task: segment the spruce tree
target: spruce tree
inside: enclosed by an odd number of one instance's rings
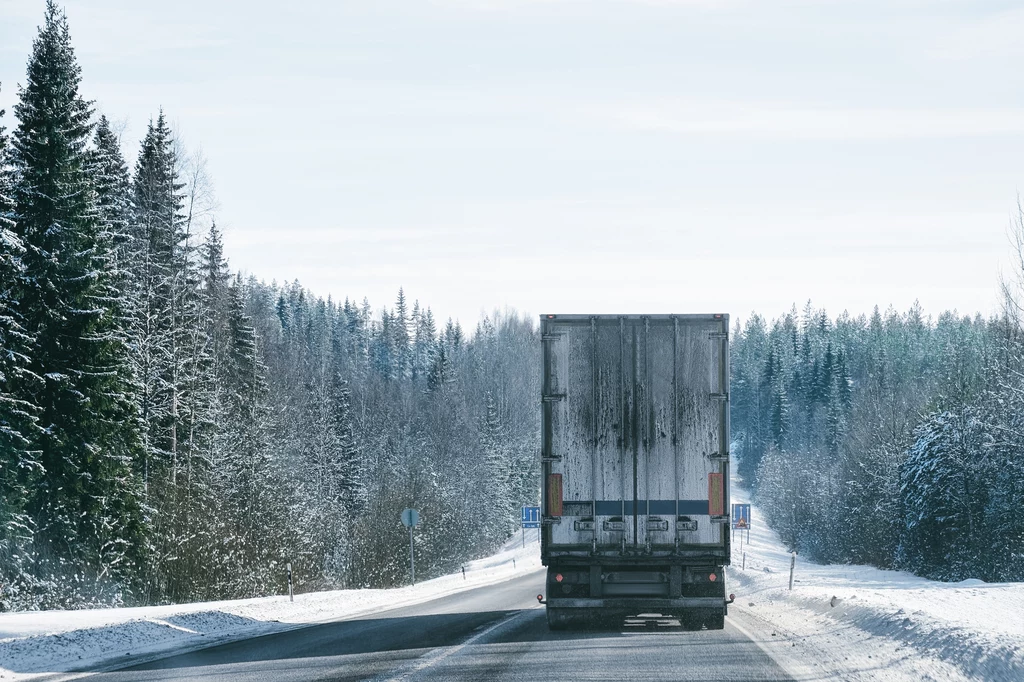
[[[174,344],[177,332],[176,305],[178,262],[184,238],[182,209],[184,185],[178,179],[177,163],[171,132],[161,110],[155,123],[151,121],[141,147],[133,178],[135,266],[138,271],[138,315],[134,327],[135,369],[141,388],[141,414],[144,422],[145,456],[142,465],[142,474],[147,490],[155,477],[173,475],[176,466],[173,460],[177,437],[177,405]]]
[[[271,428],[267,400],[266,368],[263,363],[255,330],[244,310],[244,295],[241,282],[237,282],[229,288],[228,315],[229,339],[228,359],[223,380],[225,384],[225,423],[218,437],[218,475],[231,521],[227,539],[231,561],[235,596],[255,596],[264,592],[272,578],[272,562],[279,545],[277,527],[284,515],[277,489],[269,444]]]
[[[496,544],[506,540],[510,532],[510,511],[513,503],[509,483],[510,464],[507,451],[507,436],[498,411],[498,407],[491,394],[487,393],[485,406],[486,410],[482,423],[480,442],[482,453],[482,473],[484,474],[483,489],[487,491],[487,498],[484,502],[487,513],[487,528],[492,543]]]
[[[0,612],[33,605],[31,601],[25,602],[20,596],[30,591],[33,580],[27,555],[33,536],[33,520],[26,512],[29,490],[37,479],[40,468],[36,453],[30,448],[30,437],[34,435],[36,408],[18,395],[18,386],[38,380],[27,371],[29,351],[32,339],[24,331],[17,298],[24,271],[23,258],[25,249],[15,231],[13,193],[14,178],[10,165],[8,140],[5,128],[0,125]],[[0,109],[0,122],[5,113]]]
[[[29,506],[37,527],[36,543],[41,569],[58,575],[54,600],[68,598],[69,584],[88,576],[129,580],[144,545],[141,515],[131,465],[138,448],[122,365],[124,358],[110,296],[113,287],[106,265],[111,261],[110,245],[104,238],[86,151],[91,128],[91,105],[78,95],[80,72],[70,40],[67,18],[51,0],[47,2],[44,24],[34,42],[25,84],[15,111],[20,123],[14,134],[12,160],[18,180],[13,189],[15,232],[24,246],[24,277],[18,290],[25,331],[32,336],[29,369],[43,381],[21,384],[21,399],[38,406],[40,429],[32,438],[32,448],[40,453],[41,479],[33,488]]]
[[[101,115],[96,125],[92,148],[88,156],[88,168],[96,196],[96,205],[102,238],[108,242],[107,247],[115,258],[110,265],[120,278],[129,276],[123,270],[129,266],[127,259],[130,249],[129,245],[131,225],[133,217],[130,175],[117,139],[105,115]]]

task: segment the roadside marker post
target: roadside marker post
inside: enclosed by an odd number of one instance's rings
[[[407,508],[401,514],[401,522],[409,529],[410,545],[410,559],[411,581],[412,585],[416,585],[415,576],[415,564],[414,541],[414,528],[420,522],[418,510]]]
[[[292,565],[289,561],[286,565],[287,574],[287,578],[289,598],[290,602],[294,602],[293,595],[292,568]]]
[[[793,588],[794,576],[795,565],[796,559],[796,552],[794,551],[791,555],[791,562],[789,582],[789,589],[791,592]]]

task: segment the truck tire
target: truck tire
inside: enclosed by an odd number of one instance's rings
[[[704,617],[704,626],[709,630],[720,630],[724,629],[724,624],[725,614],[722,612],[713,612]]]
[[[702,626],[702,617],[695,611],[687,611],[681,615],[679,619],[681,626],[684,630],[691,631],[700,630]]]
[[[574,609],[547,608],[546,610],[549,629],[553,631],[574,630],[585,629],[588,624],[588,612],[579,613]]]
[[[711,630],[719,630],[724,629],[724,612],[714,609],[696,609],[686,614],[683,624],[684,628],[688,630],[700,630],[704,628]]]
[[[611,631],[621,631],[624,621],[627,616],[625,612],[614,610],[598,610],[593,613],[591,624],[591,628],[596,630]]]
[[[695,609],[684,614],[680,619],[682,627],[686,630],[696,631],[705,628],[709,630],[719,630],[724,629],[724,612],[713,609]]]

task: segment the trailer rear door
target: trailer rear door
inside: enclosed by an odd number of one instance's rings
[[[545,552],[620,554],[648,546],[656,553],[677,553],[710,548],[727,549],[728,451],[728,315],[614,316],[542,316],[542,342],[544,346],[543,453],[545,480]]]

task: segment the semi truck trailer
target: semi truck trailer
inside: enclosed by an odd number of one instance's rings
[[[542,372],[542,562],[547,568],[545,608],[550,629],[614,626],[629,617],[677,619],[686,628],[723,629],[728,606],[724,569],[730,558],[729,489],[729,317],[725,314],[636,315],[581,315],[547,314],[541,316]]]

